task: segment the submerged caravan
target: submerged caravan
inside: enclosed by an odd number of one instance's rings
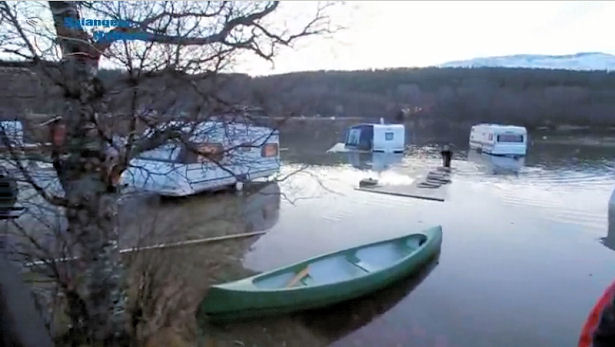
[[[406,143],[405,132],[405,126],[402,124],[385,124],[382,118],[380,123],[372,124],[368,123],[364,124],[360,124],[353,126],[346,131],[345,140],[345,148],[354,150],[393,153],[404,153]]]
[[[185,124],[177,122],[171,122],[150,131],[150,134],[161,131],[165,128],[179,127],[189,135],[187,141],[168,141],[156,148],[142,153],[131,161],[129,169],[122,174],[122,183],[134,189],[153,192],[167,196],[186,196],[208,190],[216,190],[235,185],[239,190],[243,184],[258,179],[267,179],[278,173],[280,168],[279,145],[279,131],[246,123],[229,123],[218,121],[191,124]]]
[[[528,135],[525,127],[519,126],[492,124],[478,124],[471,127],[469,145],[471,149],[475,149],[487,154],[509,156],[525,156],[527,151]]]

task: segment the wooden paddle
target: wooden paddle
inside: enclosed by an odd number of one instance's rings
[[[286,288],[287,288],[291,287],[295,285],[301,280],[309,274],[309,266],[306,266],[304,269],[299,272],[287,283]]]

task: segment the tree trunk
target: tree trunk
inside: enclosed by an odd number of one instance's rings
[[[56,152],[56,171],[63,187],[68,205],[66,212],[69,235],[76,245],[79,259],[72,275],[74,285],[69,302],[69,309],[77,339],[86,338],[89,342],[109,344],[124,334],[124,314],[125,300],[122,288],[123,278],[123,269],[120,259],[117,220],[118,197],[109,184],[106,151],[107,143],[96,122],[96,113],[95,79],[82,81],[78,100],[70,103],[64,115],[64,123],[67,129],[67,138],[62,150]]]
[[[64,17],[79,19],[78,4],[73,2],[49,2],[63,54],[62,65],[63,88],[67,102],[61,121],[66,131],[65,142],[53,147],[53,159],[55,168],[67,200],[66,215],[69,235],[77,247],[78,262],[74,268],[68,269],[71,277],[70,285],[66,288],[68,311],[71,318],[73,331],[77,336],[71,337],[72,341],[85,339],[93,345],[116,345],[117,339],[124,336],[125,328],[124,322],[125,296],[122,286],[123,274],[118,242],[117,217],[118,198],[111,188],[106,151],[108,144],[106,136],[98,121],[98,114],[104,111],[104,91],[97,77],[100,54],[88,43],[88,35],[81,29],[64,27]]]
[[[78,240],[80,257],[77,267],[76,286],[76,292],[80,300],[73,300],[70,309],[83,319],[83,328],[78,330],[87,333],[89,341],[110,342],[122,335],[124,328],[124,293],[122,289],[123,272],[119,256],[118,234],[116,226],[117,214],[117,199],[115,195],[96,189],[101,185],[92,174],[82,174],[80,179],[67,182],[72,186],[68,191],[69,202],[80,202],[81,208],[67,210],[67,218],[69,225],[69,231],[72,237]]]
[[[97,100],[97,81],[94,76],[81,81],[77,100],[69,104],[65,113],[65,123],[67,130],[67,138],[62,150],[56,154],[58,163],[57,168],[58,176],[63,186],[68,204],[66,215],[70,237],[76,242],[79,258],[74,279],[76,297],[69,309],[73,314],[73,323],[79,318],[81,326],[78,330],[86,334],[89,342],[109,344],[125,334],[124,319],[125,297],[122,289],[123,277],[123,269],[120,260],[117,220],[118,197],[110,185],[107,166],[106,149],[108,145],[96,120],[102,101]]]

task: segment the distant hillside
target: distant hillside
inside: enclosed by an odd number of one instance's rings
[[[275,113],[292,110],[296,114],[344,117],[348,116],[368,118],[375,120],[382,116],[390,120],[413,120],[445,127],[474,122],[498,122],[520,124],[531,127],[560,125],[565,124],[598,126],[605,125],[615,125],[615,74],[602,72],[508,68],[483,68],[471,69],[449,68],[415,68],[366,71],[303,72],[256,78],[251,81],[254,92],[262,95],[269,109]]]
[[[591,52],[587,53],[580,53],[569,55],[533,55],[527,54],[504,56],[475,58],[470,60],[452,61],[441,65],[441,67],[491,67],[524,68],[558,69],[590,71],[594,70],[607,71],[615,70],[615,55],[597,52]]]
[[[327,71],[301,72],[260,77],[237,74],[219,76],[222,84],[199,83],[199,88],[206,93],[216,92],[225,100],[233,104],[260,106],[270,115],[280,117],[355,117],[377,121],[381,116],[390,121],[412,122],[418,127],[435,127],[439,129],[459,129],[477,122],[511,123],[533,127],[566,125],[604,127],[615,126],[615,74],[602,71],[584,71],[508,68],[414,68],[361,71]],[[12,73],[5,69],[3,77],[13,81],[0,100],[0,109],[7,116],[19,115],[26,106],[31,112],[45,114],[61,112],[64,103],[52,95],[42,95],[49,91],[48,87],[32,88],[37,82],[29,75],[18,69]],[[186,82],[166,76],[151,80],[140,89],[151,94],[141,99],[147,109],[159,110],[167,114],[175,114],[194,107],[198,98]],[[114,96],[114,101],[109,103],[112,112],[119,116],[129,105],[126,91]],[[117,71],[101,71],[99,76],[106,86],[119,86],[114,81],[123,75]]]

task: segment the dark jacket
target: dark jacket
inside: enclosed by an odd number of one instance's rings
[[[594,332],[593,337],[593,347],[611,347],[615,346],[615,297],[614,295],[609,304],[603,309],[599,323]]]
[[[578,346],[581,347],[611,347],[615,346],[615,281],[607,289],[595,304],[586,321],[582,330]]]

